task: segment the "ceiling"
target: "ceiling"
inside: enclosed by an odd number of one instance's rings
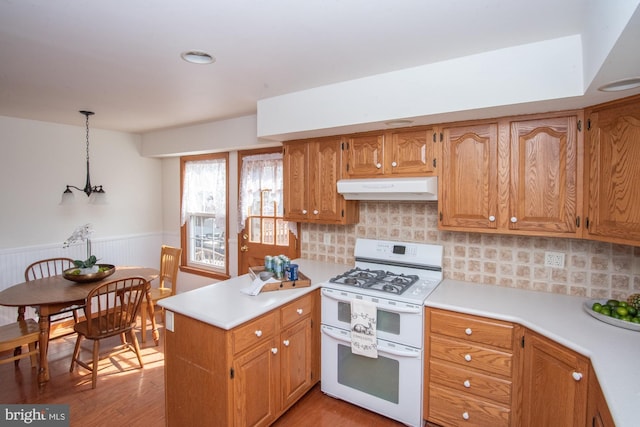
[[[325,85],[517,45],[582,33],[587,5],[594,0],[267,0],[118,0],[100,1],[60,0],[0,0],[0,116],[5,116],[76,125],[85,123],[78,110],[96,111],[91,121],[93,127],[138,133],[253,114],[258,100]],[[180,58],[181,52],[194,49],[209,52],[217,61],[209,65],[189,64]],[[637,43],[627,43],[630,55],[638,56]]]

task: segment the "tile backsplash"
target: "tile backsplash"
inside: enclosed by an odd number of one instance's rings
[[[476,233],[439,231],[437,227],[437,202],[360,202],[360,224],[344,226],[309,224],[302,224],[301,249],[302,258],[347,264],[354,264],[353,252],[356,238],[366,238],[439,244],[444,246],[444,278],[502,286],[598,298],[624,298],[631,293],[640,292],[640,248],[629,246],[575,239],[500,235]],[[544,262],[546,250],[565,254],[565,268],[545,267]]]

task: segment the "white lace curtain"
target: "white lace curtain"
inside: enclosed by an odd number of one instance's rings
[[[243,157],[240,176],[240,187],[238,221],[238,230],[242,231],[245,227],[246,220],[252,210],[252,206],[259,205],[262,191],[267,190],[271,192],[269,199],[275,201],[282,216],[283,190],[283,157],[281,153],[270,153]]]
[[[219,229],[225,230],[226,220],[226,163],[225,159],[212,159],[208,160],[190,161],[185,164],[184,173],[184,177],[183,196],[181,210],[181,224],[185,225],[188,213],[196,213],[215,214],[215,221]]]

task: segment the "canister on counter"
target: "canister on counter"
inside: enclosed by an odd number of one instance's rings
[[[273,262],[273,271],[276,279],[282,279],[284,275],[284,268],[282,260],[278,257],[274,257]]]
[[[270,272],[274,272],[274,257],[269,255],[268,255],[266,256],[265,257],[265,270]]]
[[[287,280],[292,281],[298,280],[298,266],[299,265],[290,263],[287,268],[286,271]]]

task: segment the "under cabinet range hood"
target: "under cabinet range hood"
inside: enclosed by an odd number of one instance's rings
[[[408,201],[433,201],[437,200],[437,177],[409,177],[407,178],[382,178],[360,179],[345,179],[337,181],[337,191],[347,200]]]

